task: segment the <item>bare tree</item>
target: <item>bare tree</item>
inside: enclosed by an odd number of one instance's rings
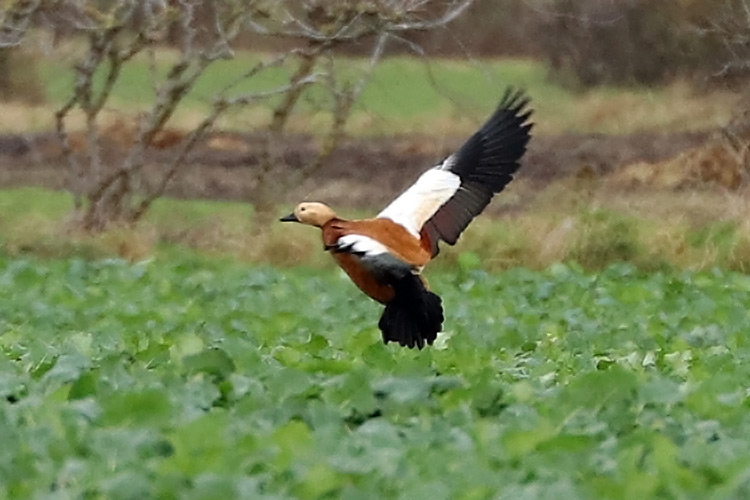
[[[452,21],[468,8],[473,0],[348,0],[333,2],[325,0],[109,0],[15,0],[0,16],[0,45],[17,45],[27,31],[34,17],[44,18],[40,25],[63,27],[85,41],[85,48],[74,64],[75,82],[71,95],[55,112],[56,129],[69,169],[69,189],[74,197],[74,220],[84,230],[99,231],[115,223],[133,224],[142,218],[156,198],[160,197],[194,150],[227,111],[265,101],[274,106],[255,173],[256,181],[251,200],[259,212],[268,212],[282,185],[272,181],[275,166],[280,163],[283,140],[287,125],[307,87],[318,86],[324,90],[330,123],[317,155],[309,159],[293,181],[317,168],[338,145],[353,107],[391,39],[403,40],[408,32],[435,29]],[[149,153],[197,81],[218,61],[234,58],[235,39],[245,32],[282,41],[285,49],[238,73],[214,97],[209,111],[199,124],[180,138],[158,179],[144,176]],[[125,67],[139,57],[152,61],[153,100],[142,104],[134,136],[128,142],[125,154],[115,159],[105,153],[102,112],[113,106],[112,95]],[[355,77],[344,77],[337,51],[353,44],[370,47],[369,61]],[[277,67],[288,68],[288,78],[282,83],[258,92],[239,92],[239,85]],[[73,144],[71,126],[73,116],[83,116],[83,140]],[[177,50],[176,58],[163,56],[165,45]],[[170,60],[166,72],[160,70],[156,61]]]
[[[717,81],[739,90],[741,94],[730,121],[718,130],[711,140],[726,152],[727,158],[734,162],[742,185],[746,185],[750,180],[750,90],[748,83],[750,76],[750,0],[725,0],[722,4],[711,9],[697,22],[695,31],[698,36],[716,39],[724,51],[716,51],[715,62],[718,66],[711,79],[713,83]]]

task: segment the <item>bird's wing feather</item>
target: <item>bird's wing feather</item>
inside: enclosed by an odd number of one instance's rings
[[[388,252],[387,247],[374,239],[370,237],[358,234],[349,234],[339,237],[335,244],[335,250],[339,252],[345,252],[363,256],[373,256]]]
[[[403,226],[414,236],[418,238],[423,225],[429,219],[454,195],[461,185],[461,180],[459,176],[448,170],[443,169],[441,164],[421,174],[415,183],[398,197],[381,212],[377,217],[389,219]]]
[[[338,238],[332,251],[348,253],[356,257],[364,268],[374,275],[379,282],[390,284],[410,274],[417,274],[419,269],[396,256],[383,244],[370,237],[358,234],[348,234]]]
[[[454,245],[463,230],[490,202],[493,195],[501,191],[512,179],[519,166],[529,140],[532,124],[527,121],[532,112],[525,109],[530,100],[521,92],[515,92],[509,89],[505,94],[497,109],[487,122],[455,152],[438,165],[421,175],[417,181],[383,210],[377,217],[387,218],[401,225],[414,235],[429,243],[433,256],[437,254],[439,239]]]

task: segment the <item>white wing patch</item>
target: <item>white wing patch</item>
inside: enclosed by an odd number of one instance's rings
[[[403,226],[413,235],[418,238],[423,225],[428,220],[453,196],[460,187],[461,183],[460,177],[448,170],[454,161],[453,156],[449,156],[442,164],[431,169],[422,174],[415,183],[392,202],[377,216],[381,218],[387,218]]]
[[[356,254],[362,254],[368,256],[374,256],[389,252],[388,251],[387,247],[372,238],[366,236],[355,234],[350,234],[341,237],[337,240],[336,245],[339,251],[344,251]]]

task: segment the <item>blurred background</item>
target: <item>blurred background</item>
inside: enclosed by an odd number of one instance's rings
[[[534,109],[534,137],[518,177],[442,261],[445,266],[474,261],[491,270],[519,266],[542,268],[559,261],[574,261],[593,270],[623,260],[645,269],[725,267],[746,271],[750,265],[750,207],[748,199],[750,4],[743,0],[503,0],[235,1],[17,0],[3,3],[0,32],[0,244],[5,253],[116,255],[139,260],[159,251],[206,252],[279,265],[327,265],[314,235],[301,229],[277,228],[273,220],[303,198],[329,202],[345,218],[375,213],[425,170],[457,147],[489,115],[508,86],[526,89]]]

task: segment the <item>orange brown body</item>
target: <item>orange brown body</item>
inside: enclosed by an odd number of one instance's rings
[[[324,244],[327,249],[335,249],[335,243],[343,236],[354,234],[363,235],[374,239],[386,246],[393,255],[419,268],[423,267],[430,260],[431,256],[427,249],[406,230],[401,226],[387,219],[370,219],[355,221],[344,220],[336,218],[323,225],[322,234]],[[383,304],[390,302],[394,294],[393,286],[385,283],[379,282],[373,274],[365,268],[354,255],[342,252],[333,252],[333,256],[339,265],[359,288],[370,297]]]

